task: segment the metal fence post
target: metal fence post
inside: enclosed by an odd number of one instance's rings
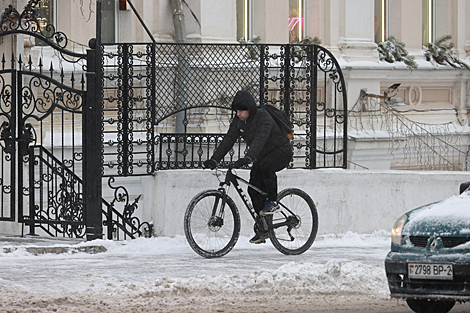
[[[267,89],[268,89],[265,85],[265,74],[268,70],[266,69],[265,62],[265,48],[268,46],[263,44],[261,45],[260,46],[260,76],[259,97],[259,104],[262,105],[266,104],[265,99],[265,95],[267,95]]]
[[[102,219],[102,182],[101,159],[101,139],[102,135],[101,122],[102,111],[101,104],[101,95],[99,91],[98,80],[99,76],[98,73],[97,58],[99,46],[92,50],[87,50],[87,83],[86,102],[83,108],[83,171],[84,175],[83,179],[84,189],[84,205],[86,229],[86,236],[87,240],[101,239],[103,232]]]
[[[155,159],[156,149],[155,151],[156,139],[155,133],[156,119],[156,68],[156,43],[152,43],[150,51],[151,55],[151,66],[150,64],[151,70],[151,76],[148,82],[150,85],[150,93],[151,91],[149,107],[148,105],[146,110],[150,110],[150,116],[151,120],[149,126],[151,129],[151,137],[150,135],[151,141],[150,145],[151,153],[150,160],[151,164],[150,173],[155,173],[156,169]],[[158,143],[162,143],[159,140]]]
[[[119,108],[122,120],[122,127],[121,131],[122,139],[122,165],[122,175],[126,176],[130,174],[129,167],[133,164],[129,162],[129,107],[131,100],[129,96],[130,90],[132,87],[129,86],[129,58],[133,56],[129,51],[130,44],[122,44],[122,56],[123,62],[122,73],[122,100],[121,107]]]
[[[316,160],[317,155],[316,148],[317,140],[316,136],[317,132],[317,90],[318,86],[317,82],[318,78],[318,48],[315,44],[313,51],[313,55],[311,65],[311,76],[312,80],[311,84],[312,92],[311,90],[310,115],[311,127],[310,131],[311,135],[310,142],[310,156],[309,169],[314,169],[318,167],[316,165],[317,159]]]
[[[284,46],[285,48],[284,72],[284,110],[288,117],[289,115],[290,117],[290,111],[289,113],[290,108],[291,86],[291,80],[290,82],[291,77],[291,59],[290,52],[291,46],[292,45],[288,44]],[[293,68],[292,68],[293,71],[295,69]]]

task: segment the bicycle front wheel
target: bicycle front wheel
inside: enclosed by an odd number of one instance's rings
[[[269,234],[272,243],[277,250],[287,255],[295,255],[300,254],[309,249],[315,240],[318,228],[318,214],[314,203],[308,194],[298,189],[290,188],[282,191],[278,194],[278,201],[282,209],[281,212],[273,215]]]
[[[186,239],[193,250],[198,254],[206,258],[212,258],[224,256],[235,246],[240,234],[240,216],[237,207],[231,198],[226,195],[226,202],[224,207],[222,207],[222,193],[217,190],[208,190],[200,193],[193,198],[187,208],[184,219],[184,228]]]

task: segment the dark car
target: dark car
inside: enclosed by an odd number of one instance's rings
[[[392,298],[404,298],[412,310],[419,313],[439,312],[443,313],[451,310],[456,301],[464,302],[470,300],[470,192],[469,183],[463,183],[460,188],[461,194],[441,201],[429,204],[407,212],[398,219],[393,227],[391,249],[385,260],[385,269]]]

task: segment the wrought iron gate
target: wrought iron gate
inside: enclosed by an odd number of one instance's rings
[[[1,175],[0,180],[2,204],[0,212],[0,221],[16,221],[28,225],[30,234],[36,234],[36,228],[40,228],[46,233],[56,236],[84,237],[86,223],[83,205],[82,169],[83,165],[82,138],[81,132],[83,111],[86,100],[86,82],[83,68],[88,55],[67,50],[68,40],[64,34],[56,31],[50,24],[40,26],[31,9],[27,6],[21,15],[11,7],[3,15],[0,24],[0,36],[23,34],[40,40],[55,50],[61,61],[68,62],[78,69],[79,74],[53,64],[45,64],[45,59],[41,58],[33,61],[31,55],[25,60],[21,54],[2,54],[0,76],[0,113]]]
[[[294,156],[291,166],[299,168],[347,167],[347,102],[344,79],[339,65],[333,55],[323,47],[310,45],[151,44],[144,44],[117,44],[103,45],[101,49],[102,59],[101,63],[103,92],[102,105],[104,112],[103,126],[104,176],[148,175],[158,170],[173,169],[199,168],[221,141],[233,114],[230,107],[234,95],[241,89],[250,91],[260,103],[269,103],[286,111],[295,127]],[[223,161],[227,163],[243,155],[245,148],[243,142],[239,142]]]
[[[29,1],[21,15],[11,4],[1,15],[0,26],[0,37],[11,41],[1,47],[13,47],[18,35],[24,35],[38,43],[41,57],[34,58],[30,52],[27,59],[15,49],[8,55],[0,50],[0,155],[2,159],[0,163],[0,221],[20,222],[29,227],[29,234],[45,234],[68,237],[85,237],[90,240],[103,237],[105,226],[108,239],[134,237],[151,233],[151,224],[140,221],[134,214],[140,197],[133,201],[124,187],[115,185],[115,178],[109,177],[108,186],[113,192],[115,199],[104,200],[102,196],[101,156],[102,110],[99,96],[102,92],[97,83],[100,71],[96,63],[99,58],[96,48],[96,40],[90,40],[90,48],[81,46],[82,54],[68,49],[70,43],[64,33],[55,30],[54,26],[43,19],[37,18],[34,8],[38,1]]]

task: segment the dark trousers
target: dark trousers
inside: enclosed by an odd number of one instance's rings
[[[278,189],[276,172],[286,168],[291,160],[292,155],[283,151],[274,151],[262,159],[255,162],[252,167],[250,174],[250,183],[267,193],[267,197],[262,195],[253,189],[248,187],[248,192],[252,201],[255,211],[259,213],[264,207],[266,200],[276,201],[277,197]]]

